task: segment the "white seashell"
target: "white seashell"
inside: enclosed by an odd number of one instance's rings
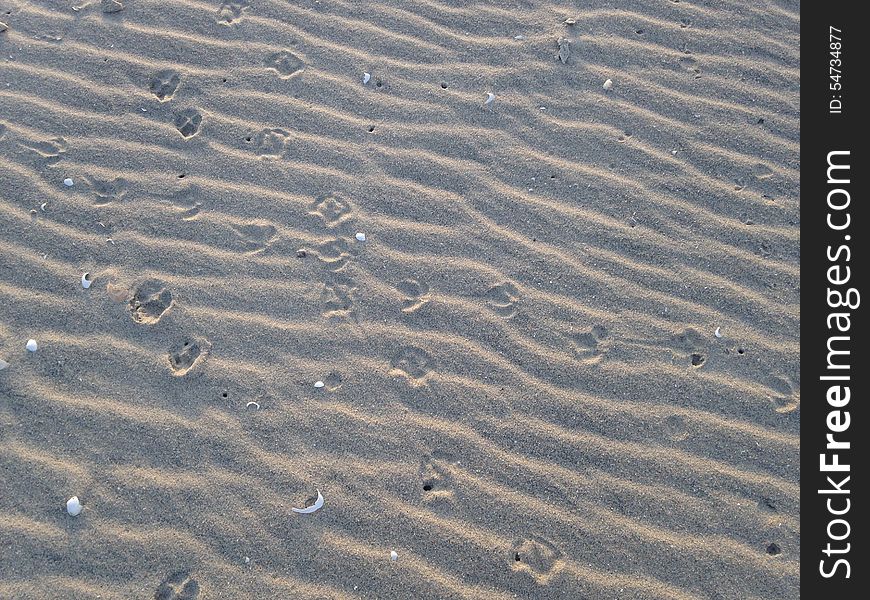
[[[65,186],[70,187],[71,187],[75,184],[74,183],[73,179],[69,178],[65,178],[63,182]]]
[[[81,513],[83,508],[77,496],[73,496],[67,501],[66,505],[66,509],[69,515],[73,516],[77,516]]]
[[[260,408],[260,404],[255,401],[250,401],[246,403],[246,408],[249,409],[259,410]]]
[[[81,284],[84,289],[88,289],[92,284],[92,280],[89,273],[85,272],[81,277]]]
[[[293,512],[301,514],[307,514],[314,513],[322,507],[324,503],[324,499],[320,491],[317,489],[317,499],[313,505],[305,508],[290,508]]]
[[[8,367],[9,365],[9,363],[1,359],[0,360],[0,370],[2,370]]]
[[[612,89],[613,83],[611,79],[607,79],[604,83],[603,85],[603,89],[608,90]]]
[[[485,106],[489,106],[494,102],[495,98],[495,97],[494,93],[490,92],[487,93],[487,98],[484,103]]]
[[[36,352],[38,348],[38,344],[37,344],[36,340],[30,338],[26,344],[26,349],[31,352]]]
[[[516,35],[515,37],[514,35],[514,40],[524,40],[525,38],[525,36],[523,35]]]
[[[325,385],[323,381],[322,381],[319,380],[314,383],[314,387],[317,388],[321,388]]]
[[[360,232],[355,235],[356,239],[361,242],[365,242],[366,241],[366,237],[365,233]]]
[[[720,331],[721,327],[717,327],[714,333],[715,337],[720,338],[722,337],[722,333]]]
[[[393,550],[393,551],[390,552],[390,560],[394,562],[397,561],[398,557],[398,556],[397,552]]]
[[[47,204],[46,202],[45,202],[40,205],[40,210],[43,212],[45,212],[45,208]]]
[[[362,80],[364,85],[368,83],[370,81],[371,77],[372,76],[368,73],[366,72],[363,73],[363,78]]]

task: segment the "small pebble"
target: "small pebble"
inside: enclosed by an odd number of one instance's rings
[[[83,508],[77,496],[73,496],[67,501],[66,505],[66,509],[69,515],[76,516],[80,514]]]
[[[396,551],[391,551],[390,556],[390,560],[394,562],[397,561],[398,557],[398,555]]]
[[[355,235],[356,239],[361,242],[365,242],[366,241],[366,237],[365,233],[360,232]]]
[[[250,558],[246,556],[244,558],[244,562],[245,564],[249,564],[250,562]]]
[[[38,348],[38,344],[37,344],[36,340],[30,338],[26,344],[26,349],[31,352],[36,352]]]
[[[65,186],[70,187],[71,187],[75,184],[74,183],[73,179],[69,178],[65,178],[63,182]]]
[[[323,381],[319,381],[319,380],[314,383],[314,387],[317,388],[321,388],[325,385]]]
[[[603,89],[608,90],[612,89],[613,83],[611,79],[607,79],[604,83],[603,85]]]

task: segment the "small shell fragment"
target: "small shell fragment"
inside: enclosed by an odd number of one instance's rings
[[[397,552],[393,550],[393,551],[390,552],[390,559],[392,562],[396,562],[398,558],[398,556]]]
[[[65,186],[70,187],[71,187],[75,184],[74,183],[73,179],[69,178],[65,178],[63,182]]]
[[[88,289],[92,284],[92,280],[90,276],[90,273],[86,272],[82,274],[81,279],[81,284],[84,289]]]
[[[364,85],[368,83],[370,81],[371,77],[370,73],[364,72],[363,75],[362,81]]]
[[[246,407],[247,409],[258,410],[260,409],[260,406],[258,402],[254,401],[251,401],[247,402]]]
[[[606,90],[610,90],[612,88],[613,84],[612,80],[611,79],[607,79],[604,83],[602,87]]]
[[[30,352],[36,352],[38,348],[38,345],[35,339],[29,339],[26,344],[26,349]]]
[[[483,105],[488,107],[493,104],[493,103],[495,99],[495,94],[491,92],[487,92],[487,98],[484,103],[485,104]]]
[[[560,61],[565,65],[570,55],[570,40],[566,38],[559,38],[558,40],[559,50],[558,57]]]
[[[355,236],[357,240],[361,242],[365,242],[366,241],[366,237],[365,233],[359,232]]]
[[[0,372],[9,366],[9,363],[1,359],[0,360]]]
[[[2,22],[0,22],[0,33],[4,32],[8,30],[8,25]]]
[[[66,509],[69,515],[74,516],[78,516],[82,511],[82,506],[77,496],[73,496],[67,501],[66,505]]]
[[[566,20],[565,18],[564,24],[568,26],[572,26],[576,24],[576,20],[572,18],[567,18]]]
[[[317,498],[314,504],[310,506],[303,508],[298,508],[292,507],[291,510],[296,513],[303,514],[307,514],[314,513],[322,507],[324,503],[324,499],[319,489],[317,491]]]
[[[723,337],[722,336],[721,330],[720,332],[721,327],[717,327],[714,333],[715,337],[719,338]]]
[[[47,203],[45,202],[40,205],[40,210],[43,212],[45,212]]]
[[[314,383],[314,387],[317,388],[321,388],[325,385],[323,381],[322,381],[319,380]]]

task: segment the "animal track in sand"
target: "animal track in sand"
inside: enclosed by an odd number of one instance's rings
[[[601,347],[601,341],[608,337],[608,332],[605,326],[599,325],[594,325],[590,331],[574,335],[570,338],[573,343],[575,355],[580,360],[596,362],[600,361],[603,356],[603,351]]]
[[[435,506],[442,506],[451,504],[455,499],[454,482],[447,462],[436,457],[425,457],[421,463],[420,472],[422,488],[422,499],[424,503]]]
[[[288,132],[280,129],[263,129],[256,134],[255,141],[255,152],[258,156],[262,156],[270,158],[281,158],[289,136]]]
[[[174,376],[184,376],[195,366],[203,360],[208,355],[211,346],[208,341],[188,337],[181,343],[170,349],[168,355],[168,360]]]
[[[123,2],[120,0],[101,0],[101,9],[104,14],[112,14],[117,13],[123,10],[124,6]]]
[[[217,22],[224,25],[230,25],[241,19],[243,12],[249,8],[249,0],[236,0],[234,1],[225,1],[221,3],[217,13]]]
[[[161,102],[165,102],[171,100],[178,88],[180,81],[180,73],[170,70],[165,70],[156,74],[152,80],[149,87],[152,94]]]
[[[393,357],[390,364],[391,367],[390,374],[407,378],[410,384],[414,386],[424,385],[428,376],[433,368],[434,362],[431,356],[425,351],[419,348],[408,346],[400,349]]]
[[[200,188],[196,185],[188,185],[188,186],[168,192],[160,192],[156,193],[161,202],[167,203],[179,210],[182,220],[188,220],[192,219],[198,215],[203,203],[197,200],[201,194]]]
[[[309,207],[309,214],[315,215],[321,218],[325,225],[329,227],[334,227],[351,218],[353,209],[350,201],[338,194],[328,194],[315,199]]]
[[[666,437],[672,441],[684,441],[690,436],[686,428],[685,418],[680,415],[671,415],[663,420],[663,429]]]
[[[267,68],[275,70],[282,79],[288,79],[304,70],[304,63],[299,57],[288,51],[284,50],[268,56],[265,61]]]
[[[268,224],[248,224],[244,225],[232,225],[233,230],[241,241],[247,252],[256,253],[260,252],[272,244],[277,235],[277,231],[274,225]]]
[[[62,160],[64,154],[68,148],[68,143],[64,137],[57,137],[49,140],[30,144],[28,143],[21,143],[20,145],[25,148],[34,152],[46,160],[49,165],[54,164]]]
[[[97,179],[91,176],[85,175],[84,179],[97,198],[94,204],[98,206],[105,205],[113,201],[121,200],[127,192],[129,188],[129,184],[124,178],[116,178],[110,181]]]
[[[176,115],[175,121],[175,125],[181,135],[186,139],[193,137],[199,132],[203,117],[201,112],[194,108],[188,108]]]
[[[407,279],[402,281],[398,284],[398,288],[405,296],[402,302],[402,312],[410,313],[415,311],[427,303],[431,298],[430,288],[427,283],[412,279]]]
[[[356,310],[356,301],[358,294],[358,287],[356,283],[352,278],[345,276],[334,276],[331,281],[325,282],[320,298],[320,302],[323,307],[322,313],[325,317],[332,318],[341,318],[355,316]]]
[[[538,536],[532,535],[515,541],[511,547],[510,558],[512,570],[528,572],[538,583],[545,584],[560,569],[562,562],[562,553],[549,541]]]
[[[170,291],[161,282],[154,280],[148,280],[138,285],[129,302],[129,308],[132,318],[135,322],[152,325],[157,323],[173,304],[173,297]]]
[[[200,587],[197,581],[191,577],[191,572],[186,570],[174,573],[161,582],[154,594],[154,600],[194,600],[200,596]]]
[[[520,298],[519,292],[516,286],[509,282],[504,282],[489,289],[485,295],[487,302],[494,311],[500,316],[504,318],[511,318],[517,314],[516,305]]]
[[[315,252],[320,263],[330,270],[334,272],[340,271],[351,259],[349,242],[343,238],[337,238],[323,243],[319,245],[315,248]]]
[[[768,385],[775,393],[769,397],[776,408],[776,412],[785,414],[795,411],[800,405],[800,387],[788,378],[780,376],[771,376],[768,381]]]

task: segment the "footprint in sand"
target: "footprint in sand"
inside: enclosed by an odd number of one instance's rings
[[[519,292],[516,286],[509,282],[494,286],[486,292],[485,297],[489,305],[497,314],[503,318],[511,318],[517,314],[516,304],[519,300],[520,296]]]
[[[20,145],[25,148],[34,152],[46,160],[45,162],[50,165],[55,164],[63,159],[63,155],[68,149],[68,143],[64,137],[56,137],[47,141],[32,143],[21,143]]]
[[[322,314],[328,318],[338,318],[355,317],[356,313],[356,301],[358,294],[358,287],[355,281],[351,277],[337,275],[332,277],[330,281],[325,282],[320,297],[320,302],[323,307]]]
[[[398,288],[405,296],[402,302],[402,312],[411,313],[417,310],[428,302],[431,298],[430,288],[427,283],[412,279],[407,279],[402,281],[398,284]]]
[[[197,581],[191,577],[191,573],[185,570],[174,573],[161,582],[154,594],[154,600],[194,600],[200,596],[200,587]]]
[[[224,25],[230,25],[241,19],[243,12],[249,8],[249,0],[236,0],[234,1],[225,1],[221,3],[217,13],[217,22]]]
[[[419,348],[409,346],[400,349],[393,357],[390,364],[391,368],[389,375],[405,377],[411,385],[418,386],[426,384],[426,380],[432,369],[434,362],[431,356],[425,351]]]
[[[266,67],[276,71],[282,79],[287,79],[303,71],[305,66],[303,61],[291,52],[285,50],[270,55],[266,58],[265,63]]]
[[[245,225],[231,225],[234,231],[243,245],[246,251],[252,253],[259,253],[268,248],[277,236],[277,230],[272,224],[247,224]]]
[[[112,14],[120,12],[124,9],[124,3],[120,0],[101,0],[101,9],[104,14]]]
[[[544,584],[558,571],[562,563],[562,553],[549,541],[538,536],[531,535],[513,542],[510,553],[510,561],[513,570],[527,572],[539,583]]]
[[[211,345],[208,341],[189,337],[169,350],[168,356],[168,360],[174,376],[184,376],[199,363],[203,361],[210,351]]]
[[[199,132],[203,117],[201,112],[194,108],[188,108],[176,115],[175,121],[175,125],[181,135],[186,139],[193,137]]]
[[[606,327],[599,325],[595,325],[590,331],[577,334],[570,337],[573,345],[575,356],[582,361],[598,362],[603,358],[603,351],[600,343],[609,335]]]
[[[455,501],[454,483],[453,476],[451,475],[448,461],[442,460],[437,457],[425,457],[421,463],[420,471],[422,490],[422,502],[435,507],[443,507],[451,505]]]
[[[154,280],[148,280],[138,286],[129,302],[129,308],[132,318],[135,322],[152,325],[157,323],[173,304],[173,298],[171,292],[161,282]]]
[[[795,411],[800,405],[800,387],[787,377],[781,376],[771,376],[766,384],[775,392],[769,396],[770,401],[774,404],[776,412],[785,414]]]
[[[85,181],[97,198],[94,204],[97,206],[102,206],[114,201],[121,200],[127,192],[129,188],[129,184],[124,178],[116,178],[112,180],[101,180],[91,176],[84,176]]]
[[[171,100],[175,93],[180,83],[180,73],[170,70],[165,70],[156,74],[152,80],[149,87],[152,94],[161,102],[165,102]]]
[[[321,218],[325,225],[329,227],[334,227],[351,218],[352,210],[352,206],[349,200],[338,194],[327,194],[314,200],[309,207],[309,214],[315,215]]]
[[[335,272],[339,271],[345,267],[351,259],[350,246],[347,240],[343,238],[338,238],[323,243],[317,246],[314,250],[318,260],[321,264],[331,271]]]
[[[689,433],[687,430],[685,419],[682,415],[671,415],[664,419],[662,427],[665,435],[670,441],[684,441],[689,437]]]
[[[255,153],[259,156],[270,158],[281,158],[289,136],[288,132],[280,129],[263,129],[257,133],[254,140],[255,146]],[[251,141],[250,137],[245,140]]]

